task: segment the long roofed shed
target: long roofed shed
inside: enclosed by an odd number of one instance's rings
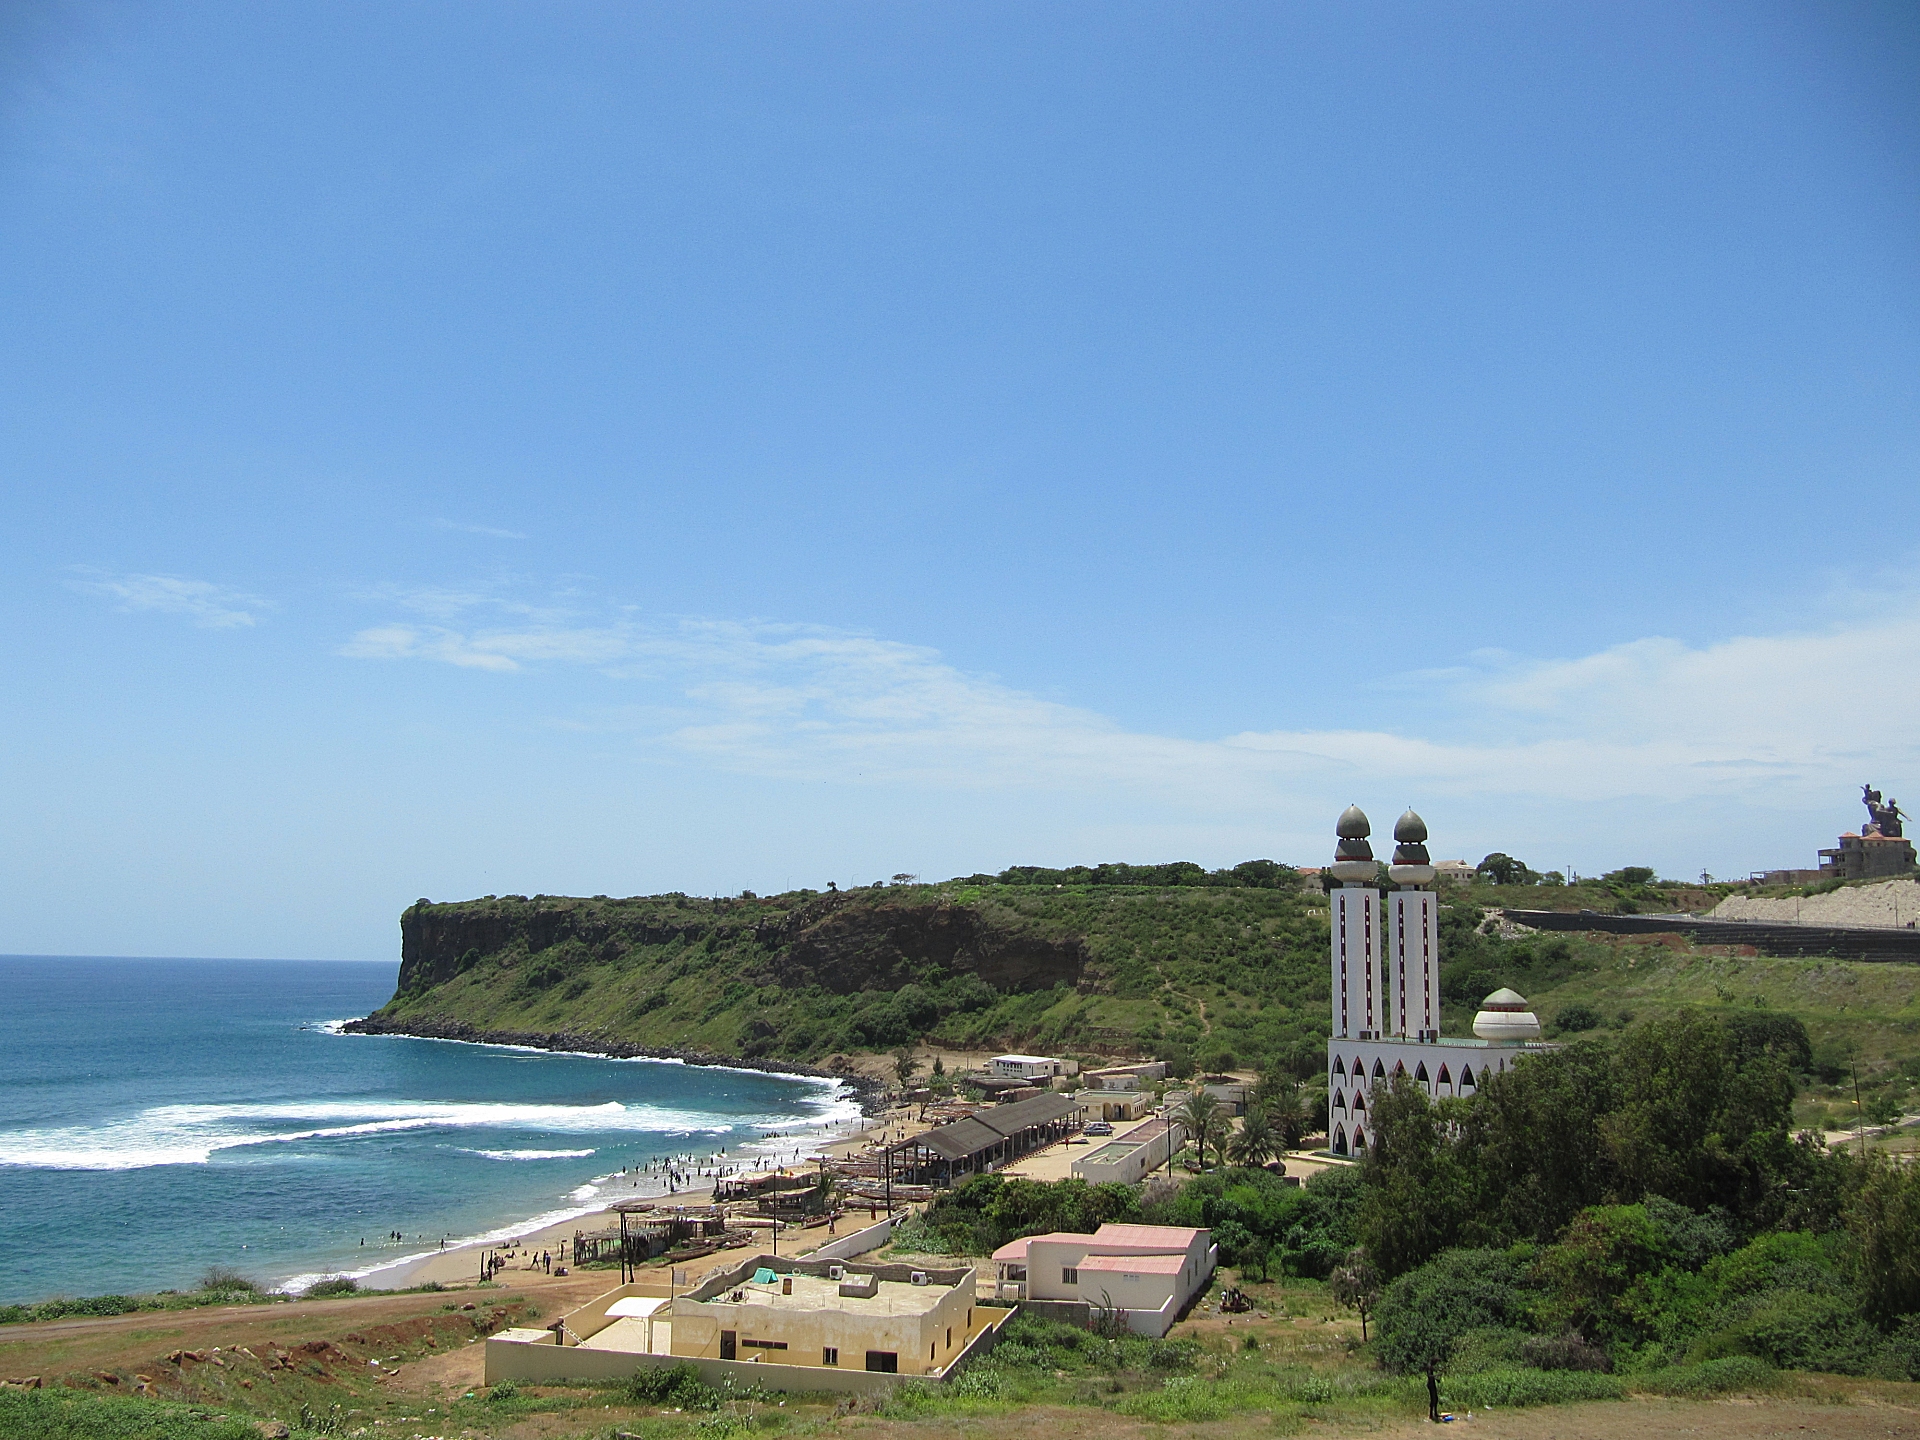
[[[888,1147],[888,1162],[895,1179],[916,1183],[948,1183],[961,1176],[983,1172],[1068,1134],[1078,1107],[1065,1095],[1047,1093],[1013,1104],[989,1108],[956,1122],[934,1128]]]

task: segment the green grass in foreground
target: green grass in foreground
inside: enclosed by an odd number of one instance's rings
[[[40,1390],[32,1391],[0,1391],[0,1435],[9,1440],[262,1440],[252,1421],[217,1417],[203,1407],[88,1394],[69,1390]]]

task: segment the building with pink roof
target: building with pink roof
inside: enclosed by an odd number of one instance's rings
[[[1162,1337],[1212,1275],[1218,1252],[1207,1229],[1109,1223],[1090,1234],[1057,1232],[1018,1239],[993,1252],[1001,1298],[1022,1301],[1043,1315],[1056,1305],[1058,1317],[1090,1321],[1110,1317],[1136,1333]]]

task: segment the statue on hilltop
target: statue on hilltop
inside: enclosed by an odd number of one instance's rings
[[[1870,821],[1866,830],[1890,839],[1904,838],[1902,824],[1905,816],[1895,800],[1883,800],[1881,792],[1868,785],[1863,785],[1863,802],[1869,811]]]

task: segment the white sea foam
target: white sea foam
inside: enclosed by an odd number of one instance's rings
[[[554,1149],[492,1150],[454,1147],[464,1153],[501,1161],[531,1161],[561,1159],[584,1158],[594,1155],[595,1149]]]
[[[423,1129],[508,1128],[558,1134],[620,1132],[691,1135],[724,1135],[735,1122],[728,1116],[645,1103],[582,1105],[423,1101],[328,1101],[159,1106],[93,1125],[19,1130],[0,1134],[0,1166],[79,1170],[126,1170],[162,1165],[208,1163],[215,1153],[245,1147]]]

